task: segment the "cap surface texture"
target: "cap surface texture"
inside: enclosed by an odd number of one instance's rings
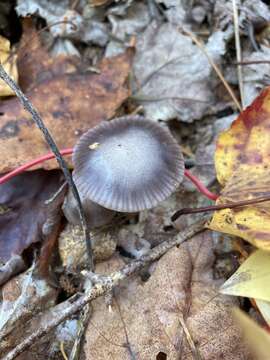
[[[91,129],[82,136],[75,147],[73,158],[74,168],[73,175],[75,183],[80,193],[85,197],[106,208],[122,212],[135,212],[154,207],[173,193],[182,180],[184,172],[184,160],[179,146],[168,130],[158,124],[138,116],[130,116],[115,119],[109,122],[105,122]]]

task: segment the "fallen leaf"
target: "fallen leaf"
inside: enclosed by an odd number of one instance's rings
[[[5,39],[4,37],[0,36],[0,61],[3,66],[5,70],[16,83],[18,80],[18,74],[16,62],[16,56],[9,56],[11,55],[10,48],[10,44],[9,40]],[[0,97],[11,96],[9,95],[14,95],[14,93],[6,83],[1,79],[0,80]]]
[[[247,258],[244,262],[232,276],[224,283],[220,289],[221,293],[230,295],[241,296],[269,301],[270,301],[270,290],[269,286],[270,278],[270,253],[261,250],[257,250]]]
[[[260,300],[258,299],[254,299],[257,306],[261,314],[268,325],[270,328],[270,302],[268,301]]]
[[[270,195],[269,189],[270,183],[269,171],[270,165],[270,138],[269,134],[270,124],[270,88],[268,87],[262,92],[248,108],[244,110],[232,124],[230,128],[219,136],[215,156],[215,161],[217,176],[220,184],[224,186],[220,196],[217,201],[217,204],[247,200]],[[263,203],[246,206],[241,208],[220,210],[215,212],[209,226],[213,230],[219,231],[238,236],[248,241],[259,248],[266,250],[270,250],[270,206],[268,201]]]
[[[270,337],[269,333],[264,330],[257,324],[247,316],[244,312],[239,309],[234,309],[233,315],[236,321],[239,325],[242,331],[244,339],[245,339],[247,344],[255,355],[255,359],[260,360],[269,360]]]
[[[50,286],[47,281],[36,276],[35,264],[24,273],[15,277],[2,287],[2,300],[0,308],[0,335],[2,340],[0,346],[1,358],[7,352],[11,350],[26,336],[33,333],[41,324],[38,317],[43,312],[49,307],[55,305],[57,298],[57,293],[56,289]],[[27,351],[18,358],[25,360],[40,359],[53,358],[49,355],[52,351],[50,344],[55,340],[55,334],[51,332],[46,336],[36,345],[28,351]],[[31,320],[36,315],[37,319]],[[45,358],[45,353],[47,357]]]
[[[142,34],[138,37],[136,54],[134,60],[134,87],[136,91],[133,97],[136,101],[144,107],[147,117],[157,120],[168,120],[176,118],[185,122],[191,122],[196,119],[199,119],[213,111],[213,107],[217,100],[214,89],[216,85],[216,81],[212,77],[213,70],[207,58],[197,46],[193,44],[191,39],[179,32],[178,26],[167,23],[161,25],[153,21]],[[209,37],[206,47],[210,57],[212,57],[214,61],[218,61],[225,52],[225,49],[223,37],[216,33]]]
[[[86,342],[84,347],[86,359],[103,359],[111,358],[115,360],[135,358],[142,360],[165,358],[172,360],[181,358],[186,360],[194,358],[181,324],[184,322],[195,347],[203,359],[249,359],[249,355],[241,342],[238,329],[234,325],[229,310],[234,302],[232,298],[217,294],[216,290],[219,282],[213,280],[212,265],[214,260],[213,251],[213,240],[210,232],[205,232],[177,248],[173,248],[158,261],[150,266],[151,277],[145,282],[140,281],[138,277],[134,277],[121,284],[115,293],[111,311],[107,308],[103,298],[98,299],[93,302],[93,313],[85,334]],[[97,272],[107,274],[116,268],[121,267],[122,261],[115,257],[109,261],[97,265]]]
[[[49,210],[45,206],[44,202],[50,198],[58,189],[60,185],[60,175],[59,171],[47,172],[41,170],[30,173],[24,173],[12,179],[7,183],[1,185],[0,190],[0,202],[1,206],[0,225],[0,260],[5,261],[9,260],[13,254],[19,254],[33,243],[41,241],[41,230],[42,226],[47,219]]]
[[[111,30],[112,36],[106,48],[106,57],[114,56],[124,52],[126,48],[127,39],[129,39],[132,37],[137,37],[142,34],[151,21],[151,16],[148,10],[146,2],[132,1],[134,2],[119,3],[112,7],[109,7],[107,11],[107,15],[111,25]],[[139,49],[139,46],[136,51],[136,53]],[[123,41],[119,41],[120,38]]]
[[[84,11],[77,10],[76,2],[70,5],[64,0],[60,0],[56,2],[52,3],[42,0],[18,0],[17,2],[16,11],[19,17],[26,17],[30,15],[36,16],[38,14],[40,18],[43,18],[49,26],[48,30],[55,39],[51,50],[54,54],[57,46],[63,47],[65,43],[74,55],[74,53],[80,54],[73,43],[74,39],[78,43],[91,44],[91,45],[95,44],[102,47],[105,46],[109,39],[109,28],[105,21],[105,9],[101,9],[101,11],[95,11],[89,3],[88,5],[86,0],[80,5]]]
[[[76,56],[63,56],[52,57],[45,46],[43,46],[40,36],[36,29],[32,18],[22,18],[23,33],[19,45],[17,53],[17,62],[20,75],[19,83],[22,90],[24,91],[28,91],[37,86],[38,83],[52,79],[57,76],[63,75],[69,73],[76,72],[76,67],[80,61]]]
[[[97,124],[102,120],[106,120],[114,115],[116,110],[129,95],[129,90],[125,84],[130,70],[131,53],[127,51],[126,53],[116,57],[102,60],[99,69],[99,74],[74,68],[69,58],[63,57],[56,64],[44,61],[45,71],[38,66],[32,66],[30,61],[20,61],[19,74],[27,72],[34,75],[35,84],[29,84],[30,79],[25,75],[24,80],[24,86],[31,89],[25,92],[37,109],[56,142],[59,148],[73,147],[81,134]],[[49,148],[40,131],[34,123],[30,115],[23,109],[17,97],[0,103],[0,150],[2,157],[0,172],[6,172],[24,163],[48,152]],[[39,165],[47,169],[57,168],[56,160]],[[43,51],[39,51],[37,60],[42,57]],[[63,74],[63,69],[67,71]]]

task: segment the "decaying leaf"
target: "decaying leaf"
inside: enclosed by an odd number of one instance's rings
[[[257,250],[251,255],[248,258],[228,280],[224,283],[220,289],[220,293],[231,295],[242,296],[269,301],[270,301],[270,291],[269,287],[270,277],[270,253],[261,250]]]
[[[42,43],[39,35],[31,18],[25,18],[22,20],[23,32],[22,37],[20,41],[17,53],[17,62],[20,75],[19,84],[22,90],[29,92],[32,88],[36,87],[38,83],[52,79],[53,77],[75,72],[80,60],[75,56],[60,56],[52,57],[49,53],[46,47]]]
[[[130,68],[131,53],[129,52],[110,59],[104,59],[99,66],[100,73],[92,73],[87,70],[81,70],[78,60],[75,67],[70,58],[64,57],[55,62],[44,60],[43,64],[45,68],[33,66],[31,61],[19,61],[19,74],[28,72],[34,75],[35,84],[30,84],[30,80],[27,76],[23,76],[24,86],[29,89],[26,94],[36,107],[49,130],[60,148],[72,147],[83,132],[100,122],[113,116],[116,110],[129,95],[129,91],[125,85]],[[33,122],[30,115],[24,110],[17,98],[13,98],[0,104],[0,150],[2,157],[0,172],[5,172],[48,152],[48,146],[39,130]],[[43,165],[49,169],[57,167],[56,161],[52,161]],[[42,57],[43,52],[39,50],[38,57]]]
[[[30,173],[22,174],[14,178],[7,183],[1,185],[0,190],[0,202],[1,206],[0,223],[0,260],[7,261],[14,254],[21,254],[23,250],[32,244],[41,240],[41,227],[47,219],[49,209],[43,204],[47,200],[56,192],[60,185],[60,173],[57,171],[48,172],[40,170]]]
[[[109,39],[108,32],[108,27],[106,23],[104,23],[105,13],[97,12],[96,14],[88,0],[80,1],[80,4],[76,3],[69,4],[66,0],[59,0],[52,3],[44,0],[17,0],[16,12],[21,17],[26,17],[30,15],[37,15],[45,20],[50,27],[49,29],[50,33],[57,41],[52,46],[52,52],[55,52],[58,45],[63,51],[66,43],[69,52],[79,54],[73,41],[86,43],[87,44],[95,44],[101,46],[105,46]]]
[[[217,176],[218,180],[224,187],[217,202],[219,204],[244,200],[248,200],[260,197],[269,196],[270,178],[269,172],[270,166],[270,138],[269,134],[270,128],[270,88],[266,88],[247,109],[243,111],[233,123],[230,128],[219,136],[215,156],[215,161]],[[215,212],[209,227],[213,230],[224,232],[241,237],[248,241],[254,245],[265,250],[270,250],[270,206],[268,201],[263,203],[234,209],[226,209]]]
[[[214,79],[211,76],[213,70],[206,57],[198,47],[194,45],[189,37],[180,33],[178,27],[168,23],[160,25],[153,21],[138,39],[137,46],[137,50],[134,62],[134,71],[137,82],[133,85],[138,89],[134,97],[138,102],[144,106],[146,114],[149,118],[167,120],[176,118],[182,121],[191,122],[195,119],[199,119],[203,116],[211,112],[213,105],[216,101],[214,88],[216,84]],[[213,34],[208,40],[206,47],[209,54],[214,61],[218,61],[225,50],[223,38],[217,34]]]
[[[257,306],[265,320],[270,324],[270,292],[269,288],[270,274],[269,270],[270,266],[270,253],[262,250],[258,250],[251,254],[248,258],[228,280],[224,283],[220,289],[220,292],[224,294],[254,298]]]
[[[12,78],[16,83],[18,80],[18,72],[16,62],[16,56],[10,56],[10,44],[9,40],[5,39],[4,37],[0,36],[0,61],[6,71]],[[2,80],[0,80],[0,97],[11,96],[9,95],[14,95],[14,93],[6,83]]]
[[[256,360],[269,360],[270,337],[269,333],[268,333],[260,327],[253,321],[243,312],[239,309],[235,309],[233,314],[235,319],[239,325],[243,333],[243,336],[246,341],[247,345],[253,351]]]
[[[180,358],[187,360],[194,359],[193,352],[197,351],[203,359],[249,359],[249,355],[241,342],[238,329],[233,324],[229,308],[235,302],[232,298],[217,294],[216,289],[219,282],[213,280],[212,270],[213,258],[212,241],[211,232],[205,232],[178,248],[174,248],[161,258],[158,262],[151,265],[149,270],[151,275],[147,282],[140,281],[138,277],[134,277],[119,286],[119,290],[115,294],[111,311],[106,306],[103,298],[93,301],[93,314],[90,320],[86,335],[85,353],[86,359],[103,359],[112,358],[116,360],[135,358],[140,360],[166,358],[171,360]],[[116,267],[120,267],[122,262],[115,257],[110,260],[97,266],[97,273],[109,273]],[[192,351],[186,339],[188,333],[194,346]],[[182,323],[186,324],[187,331],[183,331]]]
[[[14,278],[5,284],[2,290],[2,300],[0,308],[0,335],[2,340],[0,346],[1,358],[8,351],[14,348],[22,338],[29,334],[33,333],[38,326],[41,326],[37,318],[36,321],[30,321],[34,316],[45,311],[49,307],[55,304],[57,297],[57,290],[49,285],[44,279],[40,279],[36,274],[35,264],[24,273]],[[56,336],[51,333],[40,341],[38,345],[21,355],[20,359],[45,359],[49,356],[52,339]]]
[[[268,325],[270,328],[270,302],[258,299],[254,299],[255,302],[261,314]]]

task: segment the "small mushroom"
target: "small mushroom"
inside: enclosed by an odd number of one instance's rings
[[[184,163],[182,154],[179,146],[168,130],[159,125],[140,116],[129,116],[115,119],[109,122],[105,122],[91,129],[81,137],[75,148],[73,158],[74,168],[73,175],[74,181],[83,199],[87,199],[107,209],[122,212],[132,213],[151,208],[171,195],[182,181],[184,172]]]
[[[86,198],[80,194],[80,196],[85,215],[90,229],[103,226],[111,222],[116,213],[116,212],[105,208],[101,206]],[[75,225],[80,225],[80,219],[77,204],[70,188],[63,204],[62,209],[66,218],[70,224]]]

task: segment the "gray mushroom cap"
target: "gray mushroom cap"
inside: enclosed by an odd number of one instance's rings
[[[168,130],[158,124],[138,116],[129,116],[102,123],[87,132],[81,137],[74,150],[73,159],[74,166],[73,177],[80,193],[86,198],[106,208],[122,212],[136,212],[153,207],[171,195],[182,181],[184,172],[184,160],[179,146]]]

